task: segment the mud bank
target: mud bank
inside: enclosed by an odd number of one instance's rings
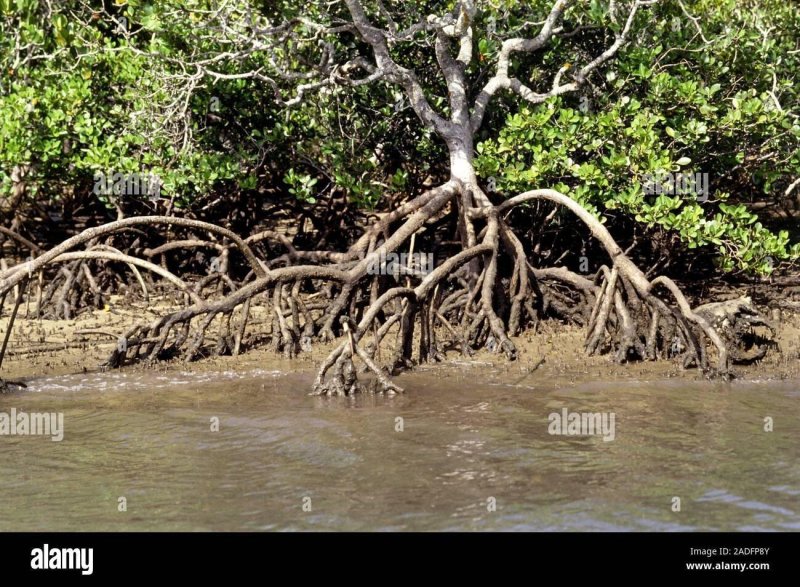
[[[134,323],[156,315],[157,307],[121,302],[103,310],[87,312],[72,320],[38,320],[22,315],[17,319],[0,376],[7,380],[27,380],[39,377],[97,371],[116,345],[116,335]],[[482,350],[467,358],[454,349],[446,352],[447,362],[452,366],[485,366],[507,374],[509,381],[523,380],[535,371],[537,378],[551,376],[563,380],[600,380],[656,378],[704,378],[697,369],[683,369],[677,361],[666,360],[617,364],[611,355],[587,356],[584,350],[584,329],[546,320],[535,331],[529,331],[512,339],[519,351],[519,360],[510,363],[501,355]],[[311,352],[305,352],[293,359],[285,359],[264,344],[237,356],[210,357],[187,364],[179,360],[160,363],[154,366],[137,365],[124,367],[128,370],[167,371],[176,370],[206,372],[262,368],[286,372],[315,370],[337,342],[326,344],[315,344]],[[776,345],[763,360],[751,365],[736,365],[735,372],[737,378],[748,380],[772,380],[800,378],[800,312],[783,311],[777,324]],[[257,329],[260,322],[265,332],[269,330],[268,315],[259,316],[259,309],[254,307],[254,324]],[[0,321],[0,333],[5,331],[9,319],[6,315]],[[384,349],[384,362],[390,355],[391,349]]]

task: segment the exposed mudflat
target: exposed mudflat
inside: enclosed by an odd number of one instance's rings
[[[7,355],[0,374],[5,380],[26,380],[46,376],[98,371],[117,343],[116,337],[137,321],[155,318],[163,307],[121,301],[107,309],[84,312],[73,320],[46,320],[26,319],[23,306],[14,327]],[[583,349],[584,332],[581,328],[545,320],[534,332],[530,330],[513,339],[519,351],[519,359],[514,362],[507,361],[504,356],[483,350],[468,358],[453,350],[446,352],[448,363],[455,365],[487,365],[506,373],[510,382],[526,376],[535,366],[537,375],[569,380],[664,378],[678,377],[696,379],[704,377],[697,369],[683,369],[676,359],[617,364],[611,355],[587,356]],[[315,370],[336,343],[316,344],[310,353],[302,353],[294,359],[286,359],[270,350],[266,344],[237,356],[210,357],[187,364],[178,359],[153,366],[136,365],[124,368],[128,370],[167,371],[178,369],[200,372],[260,368],[285,372]],[[737,365],[734,370],[737,377],[746,380],[800,379],[800,314],[784,310],[778,323],[777,346],[761,361],[749,366]],[[268,316],[262,308],[254,308],[248,332],[270,331]],[[383,349],[385,359],[390,356],[393,337],[389,336]],[[0,318],[0,332],[5,332],[8,316]]]

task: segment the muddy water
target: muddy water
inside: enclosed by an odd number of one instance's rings
[[[0,530],[788,530],[800,530],[800,381],[726,384],[681,380],[570,383],[534,374],[515,384],[514,377],[475,366],[441,367],[400,378],[408,393],[399,397],[315,398],[307,395],[312,373],[284,374],[260,370],[237,373],[107,373],[36,379],[26,392],[0,395],[0,411],[64,412],[64,441],[29,436],[0,436]],[[549,434],[548,414],[568,411],[614,413],[615,439],[607,442],[597,436],[559,436]],[[764,432],[764,417],[774,418],[774,432]],[[119,497],[125,497],[127,511],[119,512]],[[212,431],[212,418],[219,418],[219,431]]]

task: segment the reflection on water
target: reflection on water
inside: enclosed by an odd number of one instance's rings
[[[408,393],[395,397],[318,398],[306,395],[314,374],[260,371],[205,374],[120,372],[39,379],[25,392],[0,396],[0,413],[12,409],[64,413],[65,439],[59,443],[42,437],[0,436],[0,530],[800,530],[800,383],[794,382],[728,384],[674,380],[658,382],[562,382],[532,374],[522,385],[496,371],[440,367],[401,378]],[[600,436],[550,436],[547,416],[564,408],[578,412],[613,412],[616,417],[616,440],[604,443]],[[764,418],[774,419],[774,432],[764,432]],[[128,512],[118,512],[118,498],[126,497]],[[680,497],[681,512],[672,511],[673,497]],[[211,431],[214,418],[219,418],[219,432]]]

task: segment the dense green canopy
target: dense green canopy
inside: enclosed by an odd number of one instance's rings
[[[390,197],[414,194],[448,174],[445,146],[424,127],[396,89],[381,81],[352,87],[333,85],[308,90],[296,104],[287,106],[326,43],[351,58],[363,50],[360,40],[348,32],[318,38],[302,20],[293,28],[294,35],[267,51],[252,50],[235,58],[224,57],[239,41],[217,27],[219,3],[205,0],[107,2],[0,0],[0,212],[7,218],[32,219],[55,207],[67,213],[102,202],[112,216],[116,206],[127,214],[145,212],[152,202],[123,200],[93,189],[97,172],[152,173],[162,178],[161,194],[183,209],[197,209],[222,196],[259,201],[278,189],[312,206],[337,193],[364,210],[384,206]],[[775,0],[666,0],[637,16],[628,45],[595,73],[580,93],[554,97],[539,105],[527,105],[511,94],[494,101],[478,136],[476,166],[481,180],[497,197],[509,197],[527,189],[555,187],[596,213],[625,243],[640,242],[654,262],[666,266],[679,255],[704,262],[712,258],[723,271],[769,273],[776,264],[795,262],[800,256],[797,234],[789,235],[800,211],[800,94],[796,81],[800,73],[800,10],[794,3]],[[620,26],[608,17],[606,2],[579,1],[564,14],[565,27],[574,32],[555,40],[551,49],[517,59],[513,72],[532,87],[546,89],[554,74],[599,53]],[[478,57],[466,72],[475,83],[486,79],[502,40],[544,18],[552,0],[479,2]],[[335,2],[239,1],[224,14],[232,28],[257,34],[272,24],[300,16],[331,24],[347,12]],[[446,87],[423,35],[416,41],[393,47],[395,60],[415,69],[432,105],[446,114]],[[542,230],[551,236],[545,253],[575,266],[589,236],[571,230],[573,217],[559,212]],[[707,175],[710,193],[647,193],[646,179],[668,172]],[[447,2],[383,1],[401,28],[447,6]],[[298,76],[273,83],[242,72],[269,72],[276,62]],[[516,211],[517,216],[543,219],[549,211],[531,207]],[[376,19],[382,18],[376,3],[365,3]],[[210,63],[204,72],[186,64]]]

